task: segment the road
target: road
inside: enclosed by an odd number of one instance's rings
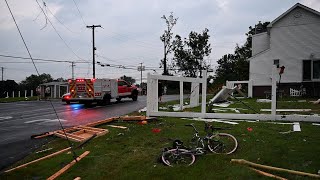
[[[1,170],[20,159],[24,157],[47,141],[47,139],[40,139],[38,140],[29,138],[33,135],[45,132],[56,130],[61,128],[58,118],[64,127],[69,127],[77,125],[81,125],[111,117],[124,115],[129,113],[146,107],[146,96],[139,96],[138,101],[133,101],[129,99],[124,99],[118,103],[113,100],[111,105],[103,106],[97,106],[85,107],[84,105],[76,104],[72,104],[68,105],[58,100],[48,101],[38,101],[7,103],[0,103],[0,163],[0,170]],[[178,99],[180,96],[172,95],[163,96],[163,101],[168,101]]]

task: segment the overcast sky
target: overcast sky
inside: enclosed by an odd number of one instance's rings
[[[259,21],[272,21],[294,5],[299,2],[320,12],[320,0],[314,0],[206,0],[91,0],[37,0],[48,17],[48,20],[42,12],[36,0],[7,0],[13,14],[33,58],[62,60],[80,62],[91,62],[91,63],[77,63],[74,69],[75,77],[92,78],[92,31],[85,26],[90,25],[100,25],[104,28],[96,28],[95,33],[96,55],[96,61],[122,66],[134,69],[127,69],[96,66],[96,78],[118,78],[123,75],[130,76],[140,82],[140,73],[136,68],[141,62],[147,67],[158,68],[160,60],[163,56],[163,45],[159,38],[166,27],[162,15],[169,16],[171,11],[179,19],[172,32],[186,38],[190,31],[202,32],[205,27],[209,29],[212,52],[208,60],[213,67],[217,65],[216,61],[225,54],[234,52],[236,44],[242,45],[246,38],[245,34],[249,26],[253,26]],[[25,57],[29,56],[5,2],[0,0],[0,55]],[[19,82],[32,74],[37,74],[31,60],[0,57],[0,67],[4,67],[3,80],[11,79]],[[55,78],[62,77],[66,79],[71,78],[71,63],[45,62],[35,61],[39,73],[49,73]],[[143,71],[144,79],[148,72],[153,73],[153,71]],[[163,72],[157,69],[158,74]]]

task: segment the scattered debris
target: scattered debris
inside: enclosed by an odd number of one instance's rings
[[[218,107],[222,107],[226,108],[227,107],[234,102],[226,101],[228,102],[218,103],[214,103],[211,105]]]
[[[320,124],[318,123],[312,123],[313,124],[311,125],[320,126]]]
[[[153,133],[157,133],[161,132],[161,129],[157,128],[153,128],[152,131]]]
[[[305,100],[299,100],[296,102],[308,102]]]
[[[293,174],[302,176],[306,176],[316,178],[320,178],[320,175],[314,174],[298,171],[291,170],[282,168],[275,167],[259,164],[250,162],[243,159],[231,159],[230,163],[236,163],[249,166],[252,167],[260,168],[264,169],[277,171],[290,173]]]
[[[311,109],[276,109],[276,112],[307,112],[313,110]],[[269,112],[271,112],[271,109],[260,109],[260,111]]]
[[[123,126],[109,125],[106,126],[117,128],[123,129],[127,129],[127,127]]]
[[[267,103],[269,103],[273,101],[269,99],[268,99],[257,99],[256,102]]]
[[[258,173],[259,174],[269,177],[282,180],[288,180],[286,178],[282,178],[282,177],[271,174],[257,169],[249,167],[250,169]]]
[[[49,149],[46,149],[35,152],[36,154],[48,151],[52,150],[52,148],[47,148]]]
[[[227,121],[223,119],[217,120],[219,119],[208,119],[198,118],[194,118],[192,119],[188,119],[191,120],[205,121],[208,122],[219,122],[228,124],[232,124],[235,125],[239,123],[235,122]]]
[[[54,153],[48,155],[32,161],[21,165],[11,169],[4,171],[7,172],[5,173],[10,172],[14,170],[19,169],[23,167],[25,167],[29,165],[42,160],[47,159],[49,158],[57,155],[67,151],[71,149],[71,147],[69,147],[64,149],[63,149]]]
[[[299,122],[295,122],[293,125],[293,131],[298,132],[302,131],[301,130],[301,128]]]
[[[309,101],[312,102],[314,104],[320,104],[320,99],[316,100],[318,101]]]
[[[143,108],[138,111],[139,113],[144,112],[148,111],[147,110],[147,107],[145,107]]]
[[[76,126],[78,127],[74,127],[63,130],[65,131],[59,130],[54,132],[54,135],[63,138],[67,138],[70,140],[77,142],[81,142],[85,141],[95,135],[97,136],[101,136],[104,135],[109,132],[107,129],[96,128],[84,126]]]
[[[284,132],[278,132],[281,134],[288,134],[295,131],[290,130],[288,131]]]
[[[160,110],[167,110],[169,108],[165,107],[159,107]]]
[[[75,164],[76,162],[80,162],[79,161],[90,153],[90,151],[86,151],[74,160],[68,164],[60,170],[48,178],[46,179],[49,180],[53,180],[60,176],[62,174]]]
[[[253,131],[253,128],[249,127],[246,129],[250,132]]]

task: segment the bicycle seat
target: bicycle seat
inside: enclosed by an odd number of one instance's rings
[[[173,145],[174,148],[179,147],[183,145],[183,142],[181,140],[177,139],[178,140],[174,140]]]

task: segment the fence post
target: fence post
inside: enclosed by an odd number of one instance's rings
[[[27,98],[27,90],[25,90],[25,98]]]
[[[181,112],[183,109],[183,82],[184,81],[180,80],[180,108]]]
[[[20,91],[18,91],[18,97],[22,97],[20,95]]]
[[[272,111],[271,110],[271,115],[274,115],[275,117],[276,113],[276,106],[277,94],[276,89],[277,91],[276,82],[277,82],[276,79],[277,70],[276,66],[273,66],[272,69],[272,93],[271,95],[272,99],[272,103],[271,107]]]
[[[31,97],[33,97],[33,90],[31,90]]]
[[[9,93],[7,92],[6,94],[8,95],[5,97],[9,98]]]
[[[14,90],[12,93],[12,97],[14,98]]]
[[[202,72],[203,75],[202,80],[202,101],[201,112],[203,117],[202,118],[206,117],[205,116],[206,110],[206,97],[207,81],[207,72],[208,71],[204,70]]]

